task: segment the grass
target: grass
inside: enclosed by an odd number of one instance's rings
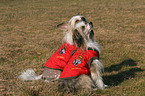
[[[35,96],[39,95],[42,96],[46,95],[67,96],[77,95],[78,96],[94,96],[98,95],[109,96],[145,96],[144,88],[145,90],[145,25],[145,0],[80,0],[19,0],[1,0],[0,3],[0,92],[3,96],[8,95],[21,96]],[[79,14],[77,13],[83,14],[86,18],[94,23],[95,36],[95,40],[101,44],[102,48],[101,60],[104,66],[105,71],[103,76],[104,82],[110,87],[106,90],[88,91],[82,91],[78,93],[71,93],[59,92],[56,86],[56,82],[49,84],[40,80],[41,81],[23,82],[17,78],[23,70],[30,68],[34,69],[37,74],[41,74],[43,70],[45,62],[49,59],[52,54],[62,45],[61,41],[63,34],[61,31],[56,28],[56,25],[69,20],[73,16]]]

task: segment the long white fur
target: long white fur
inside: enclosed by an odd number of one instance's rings
[[[77,16],[73,16],[68,23],[68,30],[64,30],[65,34],[64,39],[63,37],[63,42],[66,42],[70,44],[71,45],[73,45],[73,41],[72,37],[73,31],[75,27],[75,21],[77,20],[81,20],[81,17],[84,17],[79,15]]]
[[[102,76],[103,67],[101,62],[99,60],[95,59],[95,61],[94,59],[92,63],[93,69],[93,71],[91,71],[91,76],[95,83],[99,89],[104,89],[105,88],[105,84],[103,83]]]
[[[100,46],[97,42],[93,41],[89,41],[91,42],[87,42],[86,46],[87,44],[87,50],[90,46],[93,50],[97,50],[99,53],[100,54],[101,54],[101,50]]]
[[[98,51],[100,55],[101,52],[101,49],[99,44],[94,40],[86,40],[85,38],[86,49],[88,49],[90,47],[93,49]],[[82,31],[81,26],[86,26],[87,27],[87,31],[86,29],[87,33],[89,31],[89,27],[90,27],[88,23],[87,25],[83,22],[79,22],[81,23],[76,24],[76,27],[74,27],[80,31],[80,34],[81,32],[83,36],[83,33],[81,31]],[[72,36],[68,36],[68,38],[70,37]],[[68,39],[69,40],[72,38]],[[69,35],[71,35],[70,33]],[[68,42],[69,42],[69,41],[68,40]]]
[[[34,70],[32,69],[27,69],[26,71],[22,72],[22,73],[18,78],[24,81],[33,80],[37,80],[41,79],[42,75],[37,76]]]

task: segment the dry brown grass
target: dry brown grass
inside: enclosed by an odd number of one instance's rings
[[[91,96],[102,95],[111,95],[141,96],[145,95],[144,89],[145,89],[145,28],[145,0],[72,0],[74,1],[68,0],[0,0],[0,94],[5,96],[6,95],[19,95],[26,96],[49,95],[64,96],[71,95],[86,96],[93,95]],[[110,86],[107,90],[89,91],[82,91],[79,93],[72,93],[68,94],[64,92],[58,92],[55,81],[54,84],[49,84],[45,82],[41,81],[24,82],[19,80],[17,77],[24,69],[33,68],[39,75],[43,70],[44,65],[48,58],[62,45],[61,41],[63,33],[56,28],[56,25],[63,22],[69,20],[73,16],[78,14],[78,12],[82,14],[94,23],[95,38],[102,46],[102,50],[101,59],[104,65],[105,71],[103,78],[104,78],[104,82]]]

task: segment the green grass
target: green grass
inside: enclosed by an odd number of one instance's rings
[[[4,95],[22,96],[38,96],[36,95],[45,96],[51,95],[62,96],[70,96],[74,95],[81,96],[94,96],[98,95],[109,96],[145,96],[144,88],[145,90],[145,37],[145,0],[72,0],[8,0],[0,0],[0,94]],[[43,70],[45,62],[49,59],[52,55],[62,44],[61,40],[63,36],[63,32],[62,32],[56,28],[56,25],[69,20],[73,16],[79,14],[77,13],[83,14],[86,18],[94,23],[95,39],[98,43],[99,42],[102,48],[101,60],[104,66],[105,71],[103,76],[105,84],[109,85],[109,88],[105,90],[89,91],[84,90],[78,93],[72,93],[58,92],[56,82],[49,84],[40,80],[41,81],[23,82],[17,78],[23,70],[30,68],[34,69],[37,74],[41,74]]]

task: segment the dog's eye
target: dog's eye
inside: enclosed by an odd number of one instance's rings
[[[76,20],[75,23],[78,23],[79,21],[80,20]]]
[[[85,26],[82,26],[82,30],[84,31],[85,30]]]

